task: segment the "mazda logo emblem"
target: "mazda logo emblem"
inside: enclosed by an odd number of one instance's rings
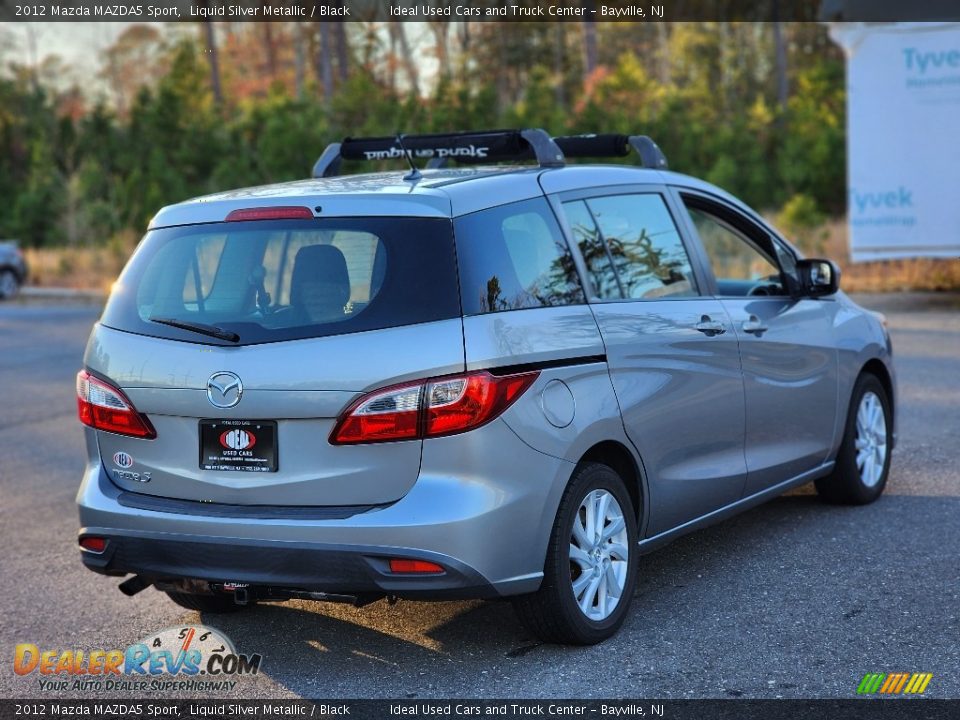
[[[221,371],[212,375],[207,382],[207,396],[210,403],[215,407],[224,409],[234,407],[240,402],[243,390],[241,380],[236,374],[226,371]]]

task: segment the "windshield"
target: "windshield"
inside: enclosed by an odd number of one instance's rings
[[[460,311],[451,221],[443,219],[377,217],[219,223],[150,230],[119,279],[103,314],[103,325],[135,333],[208,344],[249,344],[332,335],[407,325],[457,317]]]

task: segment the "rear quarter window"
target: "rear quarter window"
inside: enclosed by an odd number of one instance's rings
[[[539,198],[485,210],[459,218],[455,222],[455,230],[463,311],[465,316],[510,310],[585,303],[585,299],[571,255],[554,216],[545,199]]]
[[[104,312],[103,325],[152,336],[206,343],[218,343],[213,338],[155,321],[159,319],[211,326],[239,335],[242,344],[315,337],[395,327],[458,317],[460,312],[451,222],[444,219],[376,217],[205,224],[152,230],[126,268]]]

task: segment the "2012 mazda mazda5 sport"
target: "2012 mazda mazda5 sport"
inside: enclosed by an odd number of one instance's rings
[[[617,631],[628,612],[641,552],[811,481],[830,502],[873,502],[885,488],[894,436],[894,380],[890,342],[881,317],[860,308],[838,290],[838,270],[830,261],[805,259],[750,208],[708,183],[667,171],[657,145],[643,136],[551,137],[543,131],[528,131],[345,140],[326,149],[310,180],[229,192],[163,208],[124,270],[90,339],[76,388],[89,459],[79,494],[80,549],[86,567],[106,575],[134,575],[120,585],[129,595],[153,585],[184,607],[220,613],[262,600],[305,598],[363,603],[381,598],[512,598],[522,620],[544,640],[582,644],[599,642]],[[341,162],[391,158],[430,161],[427,169],[337,177]],[[567,165],[567,158],[625,155],[636,149],[642,166]],[[534,162],[504,167],[478,164],[506,159]]]

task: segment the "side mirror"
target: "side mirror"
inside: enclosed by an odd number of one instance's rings
[[[802,259],[797,262],[797,271],[800,281],[803,295],[809,297],[829,296],[837,292],[839,288],[840,274],[840,269],[834,262],[824,259]]]

